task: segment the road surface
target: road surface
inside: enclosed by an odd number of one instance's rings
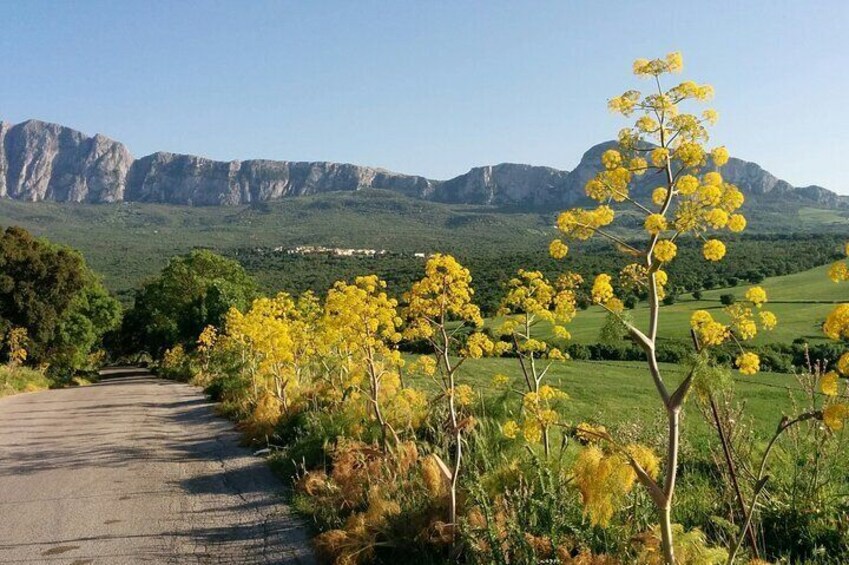
[[[11,396],[0,400],[0,563],[123,564],[135,563],[286,564],[311,563],[306,532],[279,496],[283,486],[261,458],[238,446],[239,437],[232,424],[214,415],[213,406],[195,387],[157,379],[140,369],[104,370],[104,379],[96,385]]]

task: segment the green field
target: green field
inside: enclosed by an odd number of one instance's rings
[[[609,426],[639,423],[649,425],[666,423],[658,419],[663,414],[658,396],[645,364],[640,362],[568,361],[554,364],[546,377],[549,383],[568,393],[570,397],[562,413],[574,423],[585,421],[602,423]],[[783,414],[792,412],[791,392],[800,390],[796,378],[792,375],[764,372],[754,376],[741,375],[735,371],[733,375],[735,395],[746,402],[747,412],[758,434],[763,437],[772,432]],[[518,386],[521,375],[517,359],[498,358],[490,359],[466,360],[462,370],[469,383],[486,396],[498,395],[500,391],[491,388],[491,378],[498,373],[510,376]],[[694,402],[689,402],[685,411],[685,427],[690,426],[688,434],[693,439],[709,431]],[[661,364],[662,373],[667,383],[679,383],[685,375],[685,369],[679,365]]]
[[[836,303],[849,300],[849,286],[836,284],[827,278],[827,265],[799,273],[766,279],[760,285],[768,292],[769,302],[763,307],[777,314],[779,325],[773,331],[760,333],[751,343],[758,345],[769,343],[789,343],[800,337],[812,342],[825,340],[820,330],[823,320]],[[720,301],[720,295],[731,293],[741,300],[747,289],[755,285],[741,285],[736,287],[704,291],[701,300],[696,300],[690,295],[682,295],[675,304],[661,307],[659,337],[686,339],[689,331],[689,321],[693,311],[701,309],[708,310],[717,319],[721,321],[724,315]],[[567,327],[576,343],[593,343],[599,341],[599,333],[607,316],[606,312],[596,306],[580,312]],[[630,313],[638,327],[646,328],[648,320],[648,308],[646,303],[642,302]],[[541,328],[541,336],[551,340],[553,336],[548,328]]]

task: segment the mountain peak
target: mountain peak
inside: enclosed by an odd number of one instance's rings
[[[571,172],[550,167],[513,163],[480,166],[447,181],[438,181],[379,168],[331,162],[296,162],[267,160],[219,161],[193,155],[158,152],[135,160],[124,145],[100,134],[91,137],[70,128],[38,120],[28,120],[19,124],[0,123],[0,197],[29,201],[94,202],[134,201],[197,205],[233,205],[335,191],[353,191],[366,188],[392,190],[411,197],[453,203],[563,207],[585,202],[584,184],[599,171],[601,153],[617,145],[615,141],[605,141],[588,149],[575,169]],[[788,201],[838,207],[846,206],[846,199],[820,186],[794,187],[752,163],[732,158],[723,169],[723,175],[750,196],[758,197],[766,195]],[[635,194],[647,194],[659,181],[646,175],[637,182]]]

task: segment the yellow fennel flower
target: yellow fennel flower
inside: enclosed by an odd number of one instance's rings
[[[644,225],[647,232],[653,235],[655,235],[667,229],[668,226],[666,218],[660,214],[650,214],[646,219]]]
[[[724,147],[716,147],[711,152],[711,156],[714,163],[717,167],[721,167],[727,163],[729,159],[729,154],[728,150]]]
[[[714,239],[706,241],[703,247],[703,254],[705,258],[710,261],[720,261],[725,255],[726,251],[726,247],[721,241]]]
[[[555,259],[561,259],[567,256],[569,249],[565,243],[559,239],[555,239],[550,243],[549,250],[550,255]]]
[[[760,320],[762,327],[766,330],[771,330],[775,328],[777,324],[777,318],[774,313],[767,311],[762,311],[759,315]]]
[[[820,387],[821,392],[826,395],[832,397],[837,396],[839,389],[839,375],[834,371],[829,371],[821,378]]]
[[[837,363],[837,368],[840,373],[846,376],[849,376],[849,352],[842,354]]]
[[[512,439],[516,438],[520,430],[519,426],[514,420],[508,420],[502,427],[502,434],[507,438]]]
[[[766,292],[763,288],[759,286],[755,286],[747,290],[745,294],[745,298],[750,302],[756,306],[760,307],[763,303],[767,302],[767,296]]]
[[[714,321],[711,314],[704,310],[696,310],[691,316],[690,324],[693,329],[697,329],[702,326],[706,324]]]
[[[741,374],[752,375],[757,373],[760,369],[760,361],[758,355],[750,352],[746,352],[739,355],[736,359],[736,364]]]
[[[667,262],[672,260],[677,255],[677,247],[674,242],[667,240],[661,240],[657,242],[653,251],[653,255],[659,262]]]
[[[614,291],[611,282],[611,276],[603,273],[597,276],[594,281],[591,293],[592,298],[595,303],[601,304],[605,304],[614,297]]]
[[[833,340],[849,339],[849,303],[845,303],[837,306],[827,317],[823,327],[824,334]]]
[[[667,189],[663,187],[656,187],[652,193],[652,201],[656,206],[661,206],[665,203],[668,193]]]
[[[849,417],[849,407],[845,404],[833,404],[823,409],[823,422],[831,431],[838,431],[842,429],[844,425],[844,421]]]
[[[744,216],[740,214],[734,214],[729,217],[727,226],[730,231],[735,232],[740,232],[744,230],[747,224],[746,220]]]
[[[849,281],[849,265],[841,261],[839,261],[830,266],[828,273],[828,276],[832,281],[836,283],[845,281]]]
[[[676,187],[679,193],[686,196],[693,194],[699,187],[699,181],[694,175],[685,175],[680,177],[676,183]]]
[[[611,170],[618,168],[622,163],[622,158],[621,154],[617,151],[613,149],[609,149],[602,154],[601,160],[603,165],[606,169]]]
[[[720,208],[712,208],[705,215],[705,220],[713,229],[722,229],[728,224],[729,216],[727,212]]]

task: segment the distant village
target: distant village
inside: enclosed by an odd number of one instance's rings
[[[344,248],[317,246],[298,246],[290,248],[279,246],[272,249],[276,253],[284,253],[290,255],[305,255],[322,254],[346,257],[362,256],[367,257],[389,255],[409,255],[405,253],[391,252],[384,249],[368,249]],[[428,254],[421,252],[416,252],[411,255],[418,258],[426,258]]]

